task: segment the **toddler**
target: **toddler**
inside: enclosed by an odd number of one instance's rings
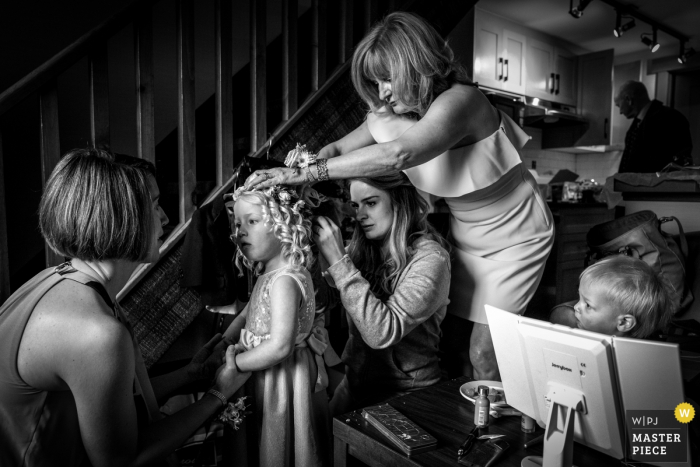
[[[580,275],[579,300],[565,303],[554,308],[549,316],[551,322],[609,335],[644,338],[665,327],[673,314],[672,294],[667,283],[644,261],[623,255],[614,255],[606,258],[586,268]]]
[[[226,337],[238,340],[237,347],[244,351],[236,355],[234,362],[238,368],[253,372],[257,416],[260,423],[260,465],[274,467],[284,465],[313,466],[329,464],[329,424],[327,400],[324,392],[314,392],[318,369],[314,353],[317,347],[312,330],[315,312],[314,288],[307,268],[312,261],[310,242],[310,222],[302,212],[304,201],[295,200],[297,194],[289,189],[276,186],[259,191],[240,188],[234,194],[234,240],[237,245],[236,264],[240,269],[247,267],[259,275],[248,303],[225,332]]]

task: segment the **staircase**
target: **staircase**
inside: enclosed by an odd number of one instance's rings
[[[0,303],[39,270],[65,261],[45,247],[38,231],[37,209],[42,187],[61,155],[73,147],[91,145],[139,156],[156,164],[164,207],[173,227],[162,247],[160,262],[140,267],[118,297],[132,321],[149,366],[158,360],[202,309],[197,291],[179,287],[181,244],[194,210],[226,193],[235,183],[235,169],[245,155],[281,159],[298,141],[316,149],[347,134],[363,120],[366,111],[353,89],[348,72],[352,49],[376,19],[397,8],[397,0],[206,0],[136,0],[120,13],[96,27],[0,95],[0,227]],[[446,35],[477,1],[411,0],[401,7],[421,14]]]

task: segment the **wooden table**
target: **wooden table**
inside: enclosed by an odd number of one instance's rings
[[[335,467],[346,467],[349,455],[373,467],[416,466],[458,466],[456,451],[473,426],[473,404],[460,395],[459,387],[472,379],[462,377],[389,401],[391,405],[422,427],[438,440],[438,449],[407,457],[377,430],[362,418],[359,410],[333,418],[333,423]],[[529,455],[542,455],[542,443],[526,451],[523,444],[543,434],[544,430],[539,427],[535,433],[525,434],[520,430],[520,416],[511,416],[493,419],[487,433],[505,434],[510,447],[497,465],[519,467],[522,459]],[[577,466],[610,466],[620,465],[620,461],[580,444],[575,444],[574,461]]]

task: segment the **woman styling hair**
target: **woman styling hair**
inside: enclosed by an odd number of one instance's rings
[[[448,45],[425,20],[409,13],[397,12],[389,15],[375,26],[358,45],[353,56],[352,76],[355,89],[370,107],[366,120],[356,129],[341,139],[326,146],[320,151],[317,163],[305,170],[276,168],[254,173],[246,182],[251,186],[268,186],[279,183],[298,184],[315,179],[342,179],[379,176],[403,170],[417,188],[435,198],[444,198],[450,210],[450,236],[454,248],[449,309],[443,328],[444,355],[452,359],[450,372],[471,375],[477,379],[498,380],[498,369],[484,308],[488,304],[516,313],[523,313],[539,284],[553,241],[553,223],[550,211],[540,194],[535,180],[523,166],[518,152],[529,137],[507,116],[493,107],[482,93],[467,78]]]
[[[338,226],[324,217],[319,217],[314,227],[314,238],[325,261],[329,264],[327,274],[338,289],[342,303],[348,315],[349,337],[342,357],[348,372],[336,390],[331,406],[332,414],[339,414],[435,384],[441,379],[437,356],[441,322],[445,316],[450,275],[449,257],[442,239],[427,222],[427,204],[403,173],[396,173],[370,179],[354,179],[350,181],[351,202],[356,211],[356,227],[346,255]]]

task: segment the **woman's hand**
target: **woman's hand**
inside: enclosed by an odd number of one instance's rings
[[[188,377],[193,381],[202,380],[212,380],[217,370],[223,363],[224,353],[228,345],[227,341],[223,339],[222,334],[218,333],[201,349],[197,353],[192,359],[187,368]]]
[[[276,185],[300,185],[307,182],[306,174],[301,168],[272,168],[271,169],[257,170],[246,179],[245,186],[248,190],[267,188]]]
[[[340,230],[336,224],[329,219],[323,216],[319,216],[315,220],[312,227],[314,241],[318,246],[320,252],[329,265],[333,265],[345,255],[345,250]]]
[[[217,370],[214,388],[224,394],[227,399],[230,399],[234,394],[245,382],[249,378],[251,374],[250,372],[239,372],[236,366],[235,361],[236,350],[232,344],[226,351],[225,358],[225,363]]]

